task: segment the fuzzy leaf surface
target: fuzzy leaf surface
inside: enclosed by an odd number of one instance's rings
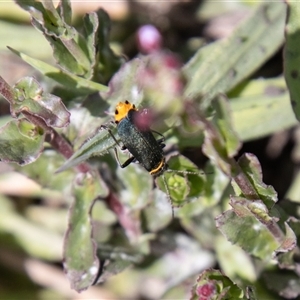
[[[106,86],[96,82],[91,81],[62,70],[49,64],[37,59],[31,57],[21,52],[8,47],[11,51],[17,55],[33,67],[46,76],[54,80],[58,83],[64,86],[69,89],[75,89],[79,95],[84,95],[99,91],[107,91],[108,88]]]
[[[216,218],[217,227],[230,242],[239,246],[249,253],[266,261],[274,257],[276,252],[285,252],[288,250],[283,248],[283,244],[290,239],[290,234],[289,232],[285,235],[277,223],[278,219],[271,216],[266,206],[260,200],[254,201],[250,201],[246,199],[238,197],[231,197],[231,201],[230,203],[233,209],[226,211],[221,215]]]
[[[16,3],[31,14],[32,25],[42,32],[52,47],[54,56],[58,64],[66,70],[79,76],[87,76],[87,75],[91,68],[90,62],[80,42],[81,37],[74,27],[67,23],[70,21],[71,7],[69,0],[63,1],[62,0],[56,9],[51,1],[36,2],[32,0],[24,2],[16,0]]]
[[[256,139],[292,127],[298,123],[290,103],[289,94],[283,77],[279,77],[274,79],[258,79],[252,80],[244,85],[238,95],[230,97],[229,103],[232,114],[232,120],[235,131],[241,140],[246,141]]]
[[[44,149],[44,144],[45,134],[41,128],[30,123],[25,119],[20,119],[18,120],[14,120],[9,122],[4,126],[0,128],[0,160],[4,162],[13,162],[17,163],[21,165],[25,165],[30,163],[36,160]]]
[[[98,275],[100,264],[97,254],[97,245],[93,237],[93,226],[91,218],[91,210],[93,205],[97,198],[107,196],[107,190],[102,184],[96,173],[92,174],[86,173],[88,174],[78,174],[74,187],[74,201],[70,210],[68,231],[66,233],[64,247],[64,267],[67,273],[67,277],[71,283],[71,288],[72,288],[79,292],[85,290],[94,283]]]
[[[241,169],[251,183],[257,193],[268,209],[271,209],[278,200],[277,194],[273,186],[265,184],[262,179],[262,171],[261,166],[256,156],[247,152],[246,154],[242,155],[238,162]],[[235,191],[236,195],[242,196],[242,192],[233,180],[232,184]]]
[[[17,117],[21,113],[25,111],[31,115],[37,116],[42,119],[48,126],[53,127],[66,127],[69,123],[70,114],[67,110],[60,98],[54,95],[47,93],[43,92],[43,90],[39,83],[32,77],[25,77],[18,81],[13,88],[14,90],[15,100],[11,103],[11,113],[13,117]]]
[[[197,96],[204,96],[205,100],[203,105],[206,109],[209,105],[211,100],[219,93],[224,93],[228,91],[256,70],[271,56],[275,53],[282,44],[284,40],[284,24],[286,16],[286,8],[284,3],[276,2],[278,3],[263,3],[257,7],[246,21],[242,22],[234,32],[227,38],[214,44],[200,49],[189,62],[185,65],[183,70],[188,79],[188,84],[185,91],[186,98],[197,98]]]

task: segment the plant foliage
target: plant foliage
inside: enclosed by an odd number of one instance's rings
[[[263,2],[254,8],[250,16],[227,37],[199,48],[184,66],[178,56],[163,48],[127,61],[113,52],[110,46],[109,35],[111,24],[107,13],[102,9],[85,15],[80,30],[72,25],[72,8],[69,0],[61,0],[56,8],[51,1],[17,1],[17,4],[30,14],[32,24],[46,39],[51,46],[56,66],[32,57],[14,49],[8,48],[43,75],[43,84],[31,76],[22,78],[12,87],[0,76],[0,95],[9,102],[11,118],[2,120],[0,131],[0,160],[10,165],[9,172],[0,175],[0,181],[4,183],[17,174],[30,180],[28,197],[37,197],[46,202],[56,201],[60,204],[53,214],[68,213],[68,223],[63,239],[61,231],[47,229],[45,223],[38,229],[37,221],[18,212],[11,203],[8,195],[1,195],[0,232],[3,236],[10,234],[27,255],[55,262],[59,259],[57,244],[63,255],[63,267],[72,289],[81,292],[100,282],[113,280],[113,275],[131,267],[136,281],[153,277],[164,283],[155,296],[159,299],[176,297],[186,298],[186,286],[190,299],[274,299],[281,296],[289,299],[300,295],[299,266],[295,258],[299,251],[297,239],[300,233],[299,212],[289,213],[294,203],[288,203],[287,208],[280,207],[276,190],[263,182],[262,168],[257,157],[250,153],[239,154],[243,142],[278,132],[296,124],[299,117],[299,62],[299,6],[294,2]],[[138,163],[121,170],[109,154],[119,140],[115,126],[109,123],[117,103],[127,100],[140,109],[149,108],[151,127],[167,136],[167,144],[181,148],[200,146],[208,161],[202,170],[177,151],[167,156],[170,171],[154,180]],[[252,75],[284,44],[285,77],[252,79]],[[115,140],[103,126],[107,124],[115,136]],[[67,98],[55,96],[56,87]],[[129,156],[121,153],[119,160],[123,161]],[[187,175],[182,171],[199,172]],[[30,203],[27,213],[34,207]],[[221,270],[213,269],[218,264]]]

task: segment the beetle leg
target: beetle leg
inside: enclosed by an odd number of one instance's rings
[[[167,145],[164,144],[165,140],[165,137],[160,133],[156,131],[151,129],[151,131],[155,133],[156,134],[161,136],[161,138],[157,140],[157,142],[160,146],[162,149]]]
[[[164,135],[159,132],[156,131],[151,129],[151,131],[155,133],[156,134],[161,136],[161,139],[158,140],[159,143],[159,141],[164,142],[165,140],[165,139]]]
[[[118,163],[121,168],[125,168],[126,167],[135,160],[135,157],[133,156],[128,159],[122,164],[121,163],[119,159],[117,149],[115,148],[114,147],[115,157]]]
[[[120,144],[115,137],[111,130],[105,125],[101,125],[100,128],[100,129],[104,129],[108,131],[108,132],[114,140],[117,145],[123,150],[124,150],[126,149],[126,146],[125,149],[124,148],[124,146],[121,146]]]

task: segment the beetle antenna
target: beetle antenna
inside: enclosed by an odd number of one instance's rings
[[[171,205],[172,211],[172,219],[174,219],[174,208],[170,194],[170,192],[169,188],[167,184],[166,178],[164,174],[161,175],[163,180],[166,191],[167,196],[169,201]]]

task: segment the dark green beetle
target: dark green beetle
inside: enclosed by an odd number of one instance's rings
[[[163,152],[164,144],[164,137],[158,140],[154,137],[153,132],[148,125],[138,121],[144,116],[136,109],[135,105],[125,101],[126,102],[121,102],[116,106],[115,115],[115,122],[117,125],[117,131],[123,145],[122,149],[128,149],[132,156],[122,164],[118,164],[123,168],[129,165],[132,161],[137,161],[152,175],[156,177],[162,174],[167,168],[165,157]]]

